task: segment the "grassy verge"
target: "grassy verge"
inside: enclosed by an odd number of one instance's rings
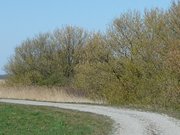
[[[117,105],[119,106],[113,106],[115,107],[119,107],[128,109],[132,109],[141,111],[145,111],[157,113],[162,114],[169,115],[167,116],[173,117],[177,119],[180,119],[180,109],[179,107],[175,108],[164,108],[160,107],[156,106],[158,107],[149,106],[137,105],[133,105],[121,106]]]
[[[146,107],[141,108],[146,111],[146,110],[149,111],[160,113],[162,113],[171,117],[173,117],[177,119],[180,119],[180,108],[164,108],[156,107],[152,108],[154,107],[148,107],[150,108]]]
[[[92,114],[88,113],[83,113],[75,111],[64,110],[55,108],[45,107],[26,106],[22,105],[16,105],[0,103],[0,135],[19,135],[23,134],[30,135],[34,134],[39,135],[108,135],[111,130],[112,126],[112,121],[109,119],[105,117]]]

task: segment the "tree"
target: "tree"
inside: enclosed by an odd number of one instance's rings
[[[83,29],[76,27],[68,26],[64,28],[59,29],[52,33],[40,34],[32,39],[28,39],[21,44],[21,46],[15,49],[15,55],[11,58],[9,62],[6,66],[6,71],[10,76],[9,81],[15,83],[19,83],[25,85],[69,85],[74,75],[74,66],[81,61],[80,55],[82,47],[85,45],[88,35]]]

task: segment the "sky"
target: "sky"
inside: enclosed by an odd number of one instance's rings
[[[0,0],[0,74],[5,74],[3,67],[8,62],[9,58],[13,56],[15,47],[20,46],[21,42],[27,39],[27,38],[31,38],[39,33],[47,32],[52,31],[57,28],[60,28],[67,25],[78,26],[90,31],[105,31],[108,25],[110,25],[113,20],[122,14],[130,10],[138,10],[143,13],[144,9],[149,9],[157,7],[164,9],[166,9],[170,6],[171,0]]]

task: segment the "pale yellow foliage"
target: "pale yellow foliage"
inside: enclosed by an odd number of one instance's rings
[[[46,101],[59,102],[63,102],[88,103],[102,103],[98,101],[93,101],[87,98],[80,95],[79,96],[74,93],[67,93],[65,89],[66,88],[56,88],[38,87],[8,87],[0,86],[0,98],[4,98],[21,99],[35,100],[42,101]]]

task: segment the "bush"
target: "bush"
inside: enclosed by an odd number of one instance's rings
[[[146,10],[143,16],[138,12],[130,12],[123,14],[118,18],[114,20],[112,25],[107,30],[106,34],[96,33],[88,34],[87,32],[80,28],[70,26],[57,30],[52,33],[41,34],[35,38],[24,41],[21,46],[16,48],[15,54],[6,66],[6,70],[9,75],[9,83],[28,85],[47,85],[70,86],[82,90],[92,98],[94,99],[99,98],[104,100],[111,104],[126,104],[147,105],[164,107],[179,108],[180,100],[180,47],[179,49],[180,40],[179,36],[180,32],[179,26],[180,22],[180,1],[177,2],[173,2],[169,10],[163,11],[158,9]]]

